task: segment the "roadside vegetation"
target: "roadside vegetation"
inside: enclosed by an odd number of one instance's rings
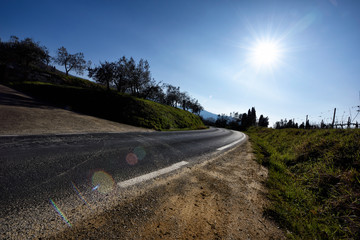
[[[36,98],[64,108],[86,114],[136,126],[158,130],[191,129],[206,128],[198,115],[203,108],[196,99],[192,99],[186,92],[181,92],[180,88],[167,84],[161,85],[151,78],[150,67],[147,61],[142,59],[137,64],[132,58],[128,59],[123,56],[118,62],[110,63],[106,62],[97,67],[91,68],[91,61],[86,62],[82,53],[69,54],[64,46],[58,49],[57,56],[51,57],[47,48],[29,38],[21,40],[14,36],[7,42],[0,42],[0,83],[4,84],[26,93]],[[86,69],[89,73],[89,77],[93,78],[96,82],[69,75],[70,70],[82,75]],[[65,73],[50,65],[51,61],[65,67]]]
[[[218,115],[217,119],[216,120],[212,118],[205,119],[203,120],[207,125],[235,130],[241,131],[245,131],[251,127],[259,126],[260,127],[268,127],[269,123],[269,118],[265,117],[261,114],[259,118],[257,118],[257,114],[254,106],[250,109],[249,109],[247,113],[243,113],[235,112],[230,113],[230,117],[224,114]]]
[[[20,82],[16,83],[11,83],[10,86],[16,89],[29,94],[37,98],[63,108],[102,118],[135,126],[143,127],[157,130],[190,129],[198,129],[205,128],[199,116],[184,110],[172,107],[147,100],[134,97],[127,94],[122,94],[115,92],[109,92],[103,89],[78,87],[39,82]]]
[[[300,129],[284,129],[250,128],[247,133],[250,137],[258,161],[269,169],[269,175],[267,183],[271,205],[267,208],[266,213],[269,217],[274,218],[288,233],[289,238],[296,239],[360,239],[360,129],[314,129],[310,130]]]

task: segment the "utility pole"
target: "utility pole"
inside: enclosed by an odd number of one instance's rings
[[[334,128],[335,118],[336,112],[336,108],[334,108],[334,111],[332,124],[332,128]]]

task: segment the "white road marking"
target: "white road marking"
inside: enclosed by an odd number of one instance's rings
[[[138,183],[152,179],[159,176],[173,171],[182,167],[183,166],[188,164],[189,163],[185,161],[181,161],[168,167],[149,173],[141,176],[130,179],[125,181],[119,182],[117,184],[119,187],[124,188],[134,185],[138,184]]]
[[[219,151],[223,150],[227,148],[229,148],[235,145],[240,142],[245,138],[245,134],[242,134],[242,137],[240,139],[233,142],[229,144],[219,148],[217,148],[217,151]]]

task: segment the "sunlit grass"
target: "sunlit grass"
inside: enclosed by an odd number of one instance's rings
[[[289,231],[289,237],[296,239],[359,239],[360,235],[360,137],[360,130],[356,129],[348,130],[302,130],[286,129],[282,130],[264,129],[251,129],[248,133],[252,142],[258,161],[269,168],[269,176],[267,183],[271,205],[266,211],[267,215],[273,218]]]
[[[51,103],[59,107],[72,109],[78,112],[118,122],[151,129],[158,130],[187,129],[202,129],[205,127],[199,116],[184,110],[161,104],[155,102],[134,97],[127,94],[119,93],[115,91],[108,92],[103,88],[96,88],[92,86],[83,86],[87,84],[86,80],[72,84],[78,80],[72,77],[71,84],[67,85],[62,85],[50,83],[36,82],[19,82],[11,83],[11,86],[41,100]]]

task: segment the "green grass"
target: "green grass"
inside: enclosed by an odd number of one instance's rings
[[[204,129],[205,127],[199,116],[186,111],[147,100],[141,99],[125,94],[120,93],[114,90],[106,91],[106,87],[88,80],[73,76],[66,76],[66,74],[58,70],[52,70],[51,68],[35,66],[32,65],[27,68],[17,66],[17,69],[5,69],[0,81],[4,84],[26,93],[36,98],[52,104],[56,106],[72,110],[82,113],[126,124],[158,130],[185,130]]]
[[[67,83],[58,84],[42,82],[20,81],[7,83],[12,87],[28,94],[36,98],[50,103],[63,108],[69,109],[86,114],[106,119],[136,126],[158,130],[185,129],[201,129],[205,127],[199,116],[186,111],[147,100],[141,99],[125,94],[121,94],[115,91],[106,91],[103,87],[89,81],[73,77],[67,77],[63,79]]]
[[[306,130],[288,129],[278,130],[262,128],[252,128],[247,132],[253,145],[258,161],[269,169],[269,175],[267,183],[271,205],[265,212],[269,217],[273,218],[283,227],[289,231],[288,237],[294,239],[360,239],[360,129],[338,130]]]

